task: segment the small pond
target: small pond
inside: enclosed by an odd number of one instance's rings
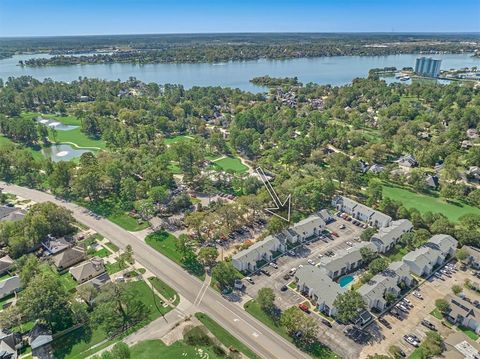
[[[53,145],[46,147],[41,150],[45,157],[52,159],[52,161],[56,162],[63,161],[67,161],[80,156],[84,153],[88,152],[92,152],[91,150],[83,149],[77,149],[67,144],[61,144],[57,145]]]
[[[79,127],[79,126],[70,125],[66,125],[52,119],[37,117],[35,120],[40,123],[51,128],[53,128],[56,130],[63,131],[67,131],[75,129]]]

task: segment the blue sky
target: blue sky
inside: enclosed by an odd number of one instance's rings
[[[461,32],[480,32],[480,0],[474,0],[283,0],[92,0],[0,0],[0,36],[22,36],[158,33],[265,32]]]

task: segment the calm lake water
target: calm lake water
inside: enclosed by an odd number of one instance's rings
[[[67,144],[60,144],[58,145],[54,145],[44,148],[41,150],[45,157],[50,158],[55,162],[64,161],[68,161],[74,158],[79,157],[84,153],[93,151],[82,149],[77,149]]]
[[[17,66],[18,61],[36,57],[49,57],[43,53],[34,55],[19,55],[8,59],[0,60],[0,78],[6,79],[10,76],[30,75],[41,80],[45,78],[62,81],[72,81],[81,77],[99,78],[111,80],[126,80],[132,76],[145,82],[181,84],[188,88],[195,86],[216,86],[231,87],[254,92],[262,91],[262,88],[252,85],[249,80],[257,76],[269,75],[273,77],[290,77],[297,76],[302,83],[312,82],[323,84],[342,85],[350,83],[354,78],[367,76],[369,69],[390,66],[394,66],[398,69],[408,66],[414,67],[417,54],[411,54],[380,56],[344,56],[294,59],[288,60],[260,60],[214,64],[149,64],[145,65],[123,64],[109,64],[43,67],[34,68]],[[474,58],[469,54],[434,55],[442,60],[441,69],[480,66],[480,58]]]

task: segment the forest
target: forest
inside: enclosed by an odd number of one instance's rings
[[[238,220],[247,208],[258,211],[269,199],[256,178],[234,170],[221,171],[211,159],[242,157],[254,167],[259,165],[275,175],[274,185],[282,197],[291,192],[294,202],[294,220],[329,205],[332,195],[339,193],[350,195],[372,206],[381,206],[385,212],[399,218],[417,218],[420,228],[430,229],[437,220],[444,233],[454,233],[460,241],[480,244],[478,231],[466,230],[462,223],[437,214],[434,206],[423,213],[383,194],[387,187],[397,187],[433,198],[441,198],[460,208],[472,208],[480,206],[480,188],[467,171],[480,163],[479,137],[469,139],[468,134],[478,133],[480,121],[480,93],[474,86],[457,84],[441,85],[420,83],[388,85],[374,75],[366,79],[355,79],[351,85],[338,87],[308,84],[302,86],[285,85],[283,90],[295,97],[295,105],[281,103],[274,88],[269,96],[220,87],[196,87],[186,89],[178,85],[145,84],[133,78],[126,82],[83,79],[69,83],[46,80],[42,82],[29,77],[11,78],[0,85],[0,132],[11,142],[0,147],[0,178],[27,186],[50,189],[55,193],[99,208],[135,210],[147,219],[159,206],[170,212],[190,209],[193,201],[187,194],[172,196],[178,185],[175,176],[182,175],[182,181],[188,188],[206,193],[226,192],[239,196],[238,201],[208,208],[190,222],[195,227],[217,228],[207,236],[212,240],[242,225]],[[26,111],[37,111],[44,114],[67,113],[80,119],[82,133],[92,138],[102,138],[107,148],[95,154],[83,154],[78,162],[54,162],[33,156],[31,149],[51,141],[40,124],[23,116]],[[413,155],[419,165],[406,171],[400,169],[396,160],[403,155]],[[439,177],[439,185],[434,189],[425,181],[428,175]],[[282,225],[272,220],[269,228],[273,233]],[[383,169],[377,172],[365,170],[373,165]],[[478,221],[478,214],[472,209],[472,217]],[[80,95],[91,100],[80,101]]]
[[[474,43],[478,40],[472,35],[426,34],[365,34],[280,33],[276,34],[236,34],[166,35],[133,35],[36,38],[6,38],[0,39],[1,57],[8,57],[16,53],[48,53],[54,57],[30,59],[19,64],[26,66],[48,66],[81,64],[130,63],[146,64],[151,63],[188,63],[240,61],[262,59],[283,59],[326,56],[366,55],[384,55],[414,53],[453,53],[474,52],[477,47]]]

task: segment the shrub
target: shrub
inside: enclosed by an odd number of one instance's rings
[[[212,345],[212,341],[211,339],[207,334],[203,326],[198,326],[189,330],[185,333],[184,334],[184,341],[188,344],[193,346],[197,345],[202,346],[208,346]]]

